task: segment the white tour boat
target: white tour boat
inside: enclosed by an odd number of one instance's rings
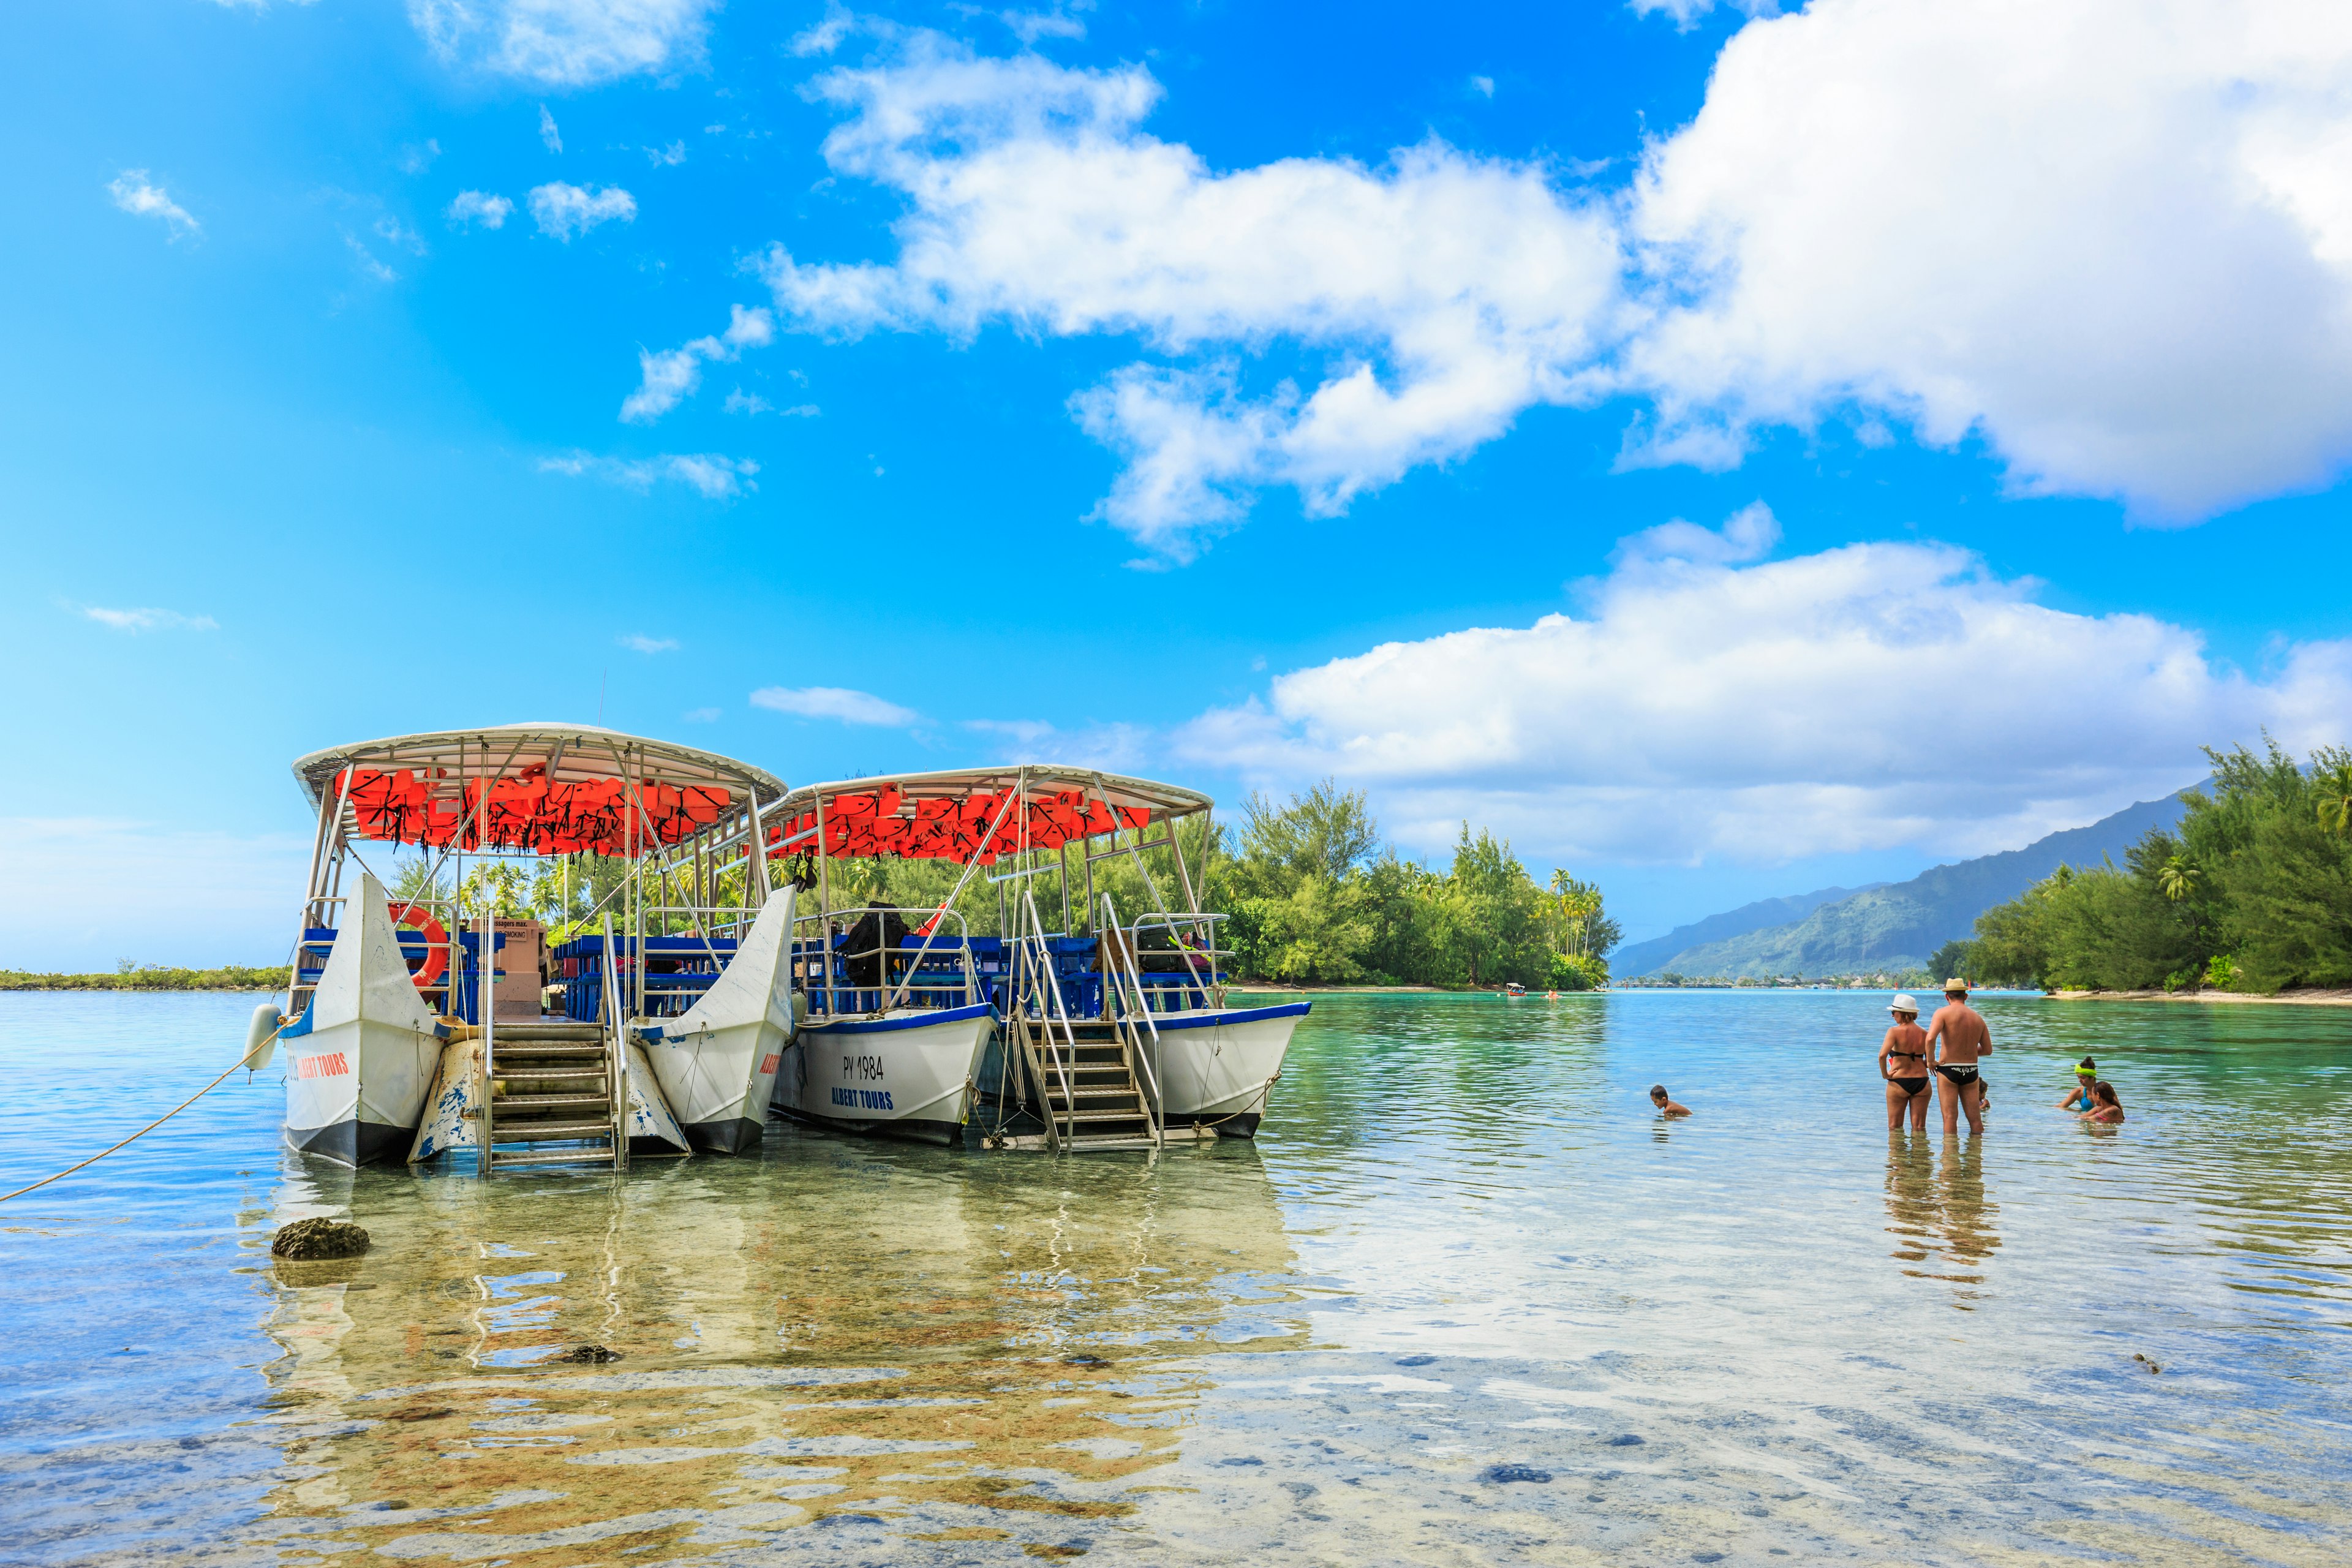
[[[1192,790],[1071,766],[1028,764],[829,782],[793,791],[768,816],[770,854],[792,864],[805,903],[797,920],[793,984],[809,1007],[775,1081],[774,1109],[800,1120],[845,1130],[955,1143],[976,1116],[987,1142],[1064,1148],[1156,1146],[1167,1139],[1254,1135],[1307,1002],[1241,1008],[1228,1005],[1213,914],[1202,910],[1177,825],[1192,817],[1195,856],[1210,852],[1212,800]],[[959,869],[899,879],[929,881],[920,908],[903,909],[853,890],[888,882],[887,862],[929,860]],[[965,901],[983,878],[994,903],[995,933],[971,934]],[[1121,896],[1141,913],[1122,918]]]
[[[776,1072],[795,1027],[788,951],[795,927],[793,889],[772,890],[761,844],[785,787],[768,773],[719,755],[588,726],[539,723],[411,735],[330,749],[301,758],[293,769],[318,817],[286,999],[256,1011],[247,1060],[261,1066],[279,1044],[288,1050],[288,1142],[352,1166],[471,1151],[478,1170],[583,1161],[625,1167],[632,1148],[740,1152],[759,1144]],[[559,929],[494,912],[498,889],[530,886],[533,872],[573,879]],[[415,897],[387,895],[382,872],[409,854]]]

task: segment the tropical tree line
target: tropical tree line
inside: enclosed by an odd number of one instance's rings
[[[1486,986],[1508,982],[1561,989],[1591,989],[1608,984],[1606,959],[1621,935],[1596,887],[1560,871],[1538,886],[1505,840],[1464,823],[1449,866],[1442,871],[1401,856],[1382,839],[1362,791],[1340,791],[1328,780],[1280,804],[1255,793],[1244,802],[1237,842],[1215,863],[1211,895],[1228,915],[1225,941],[1242,977],[1276,981]]]
[[[2265,752],[2207,751],[2215,769],[2207,789],[2187,793],[2178,831],[2152,830],[2127,851],[2125,866],[2063,867],[2014,900],[1987,910],[1975,922],[1973,940],[1939,952],[1937,963],[1986,982],[2040,985],[2051,989],[2133,990],[2213,988],[2271,993],[2288,988],[2352,985],[2352,751],[2321,747],[2301,766],[2273,742]]]

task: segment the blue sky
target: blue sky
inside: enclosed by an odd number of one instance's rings
[[[743,755],[794,781],[1029,756],[1076,756],[1234,795],[1332,776],[1365,789],[1404,848],[1440,855],[1461,817],[1506,829],[1533,867],[1597,875],[1636,937],[1754,897],[1890,876],[2074,825],[2199,777],[2198,746],[2274,733],[2299,749],[2347,739],[2345,465],[2352,427],[2352,39],[2336,8],[2083,5],[1546,5],[724,6],[690,0],[91,1],[22,7],[0,79],[6,136],[5,511],[0,868],[20,891],[0,926],[0,966],[273,957],[308,835],[286,763],[333,741],[532,716],[593,720]]]

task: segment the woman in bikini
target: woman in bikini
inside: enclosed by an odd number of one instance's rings
[[[1894,1020],[1884,1039],[1877,1058],[1885,1085],[1889,1131],[1901,1130],[1906,1109],[1909,1110],[1914,1131],[1926,1131],[1931,1080],[1927,1055],[1927,1034],[1917,1024],[1918,1004],[1908,994],[1896,994],[1889,1007]]]
[[[2093,1109],[2082,1114],[2078,1119],[2090,1122],[2103,1124],[2118,1124],[2126,1120],[2117,1094],[2113,1086],[2102,1079],[2090,1085],[2090,1095],[2095,1103]]]
[[[2097,1077],[2095,1062],[2092,1058],[2084,1057],[2075,1068],[2076,1083],[2066,1098],[2058,1103],[2056,1108],[2080,1114],[2095,1110],[2097,1103],[2093,1095],[2093,1086]]]

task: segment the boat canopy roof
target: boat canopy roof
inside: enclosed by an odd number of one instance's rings
[[[294,763],[296,778],[315,807],[337,797],[347,826],[360,837],[384,841],[541,854],[579,852],[635,856],[679,843],[756,801],[763,810],[786,794],[784,783],[765,771],[719,754],[589,725],[542,722],[503,725],[385,738],[321,750]]]
[[[891,775],[809,784],[789,792],[777,808],[767,812],[771,857],[814,853],[835,858],[885,856],[992,864],[1002,857],[1044,848],[1212,810],[1213,800],[1197,791],[1068,764],[1015,763],[995,767]]]

